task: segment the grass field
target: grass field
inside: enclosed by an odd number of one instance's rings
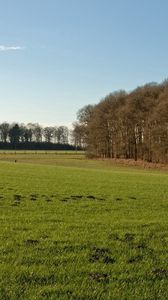
[[[168,173],[161,171],[121,167],[107,161],[85,160],[83,153],[21,153],[1,153],[0,154],[0,273],[0,300],[10,299],[31,300],[35,299],[76,300],[140,300],[168,299]]]

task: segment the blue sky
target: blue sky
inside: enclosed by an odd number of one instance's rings
[[[6,121],[31,122],[38,122],[45,125],[70,124],[75,120],[77,110],[87,104],[96,103],[107,94],[118,89],[130,90],[140,85],[153,81],[160,82],[168,77],[168,40],[167,36],[168,20],[168,0],[41,0],[0,0],[0,122]]]

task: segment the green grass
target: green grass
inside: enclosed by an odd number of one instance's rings
[[[0,299],[5,300],[21,299],[26,300],[40,299],[105,300],[140,299],[144,300],[167,299],[168,289],[168,174],[164,172],[139,170],[135,168],[118,167],[102,161],[85,160],[83,155],[76,157],[74,152],[73,156],[49,153],[45,154],[21,154],[17,153],[11,157],[10,153],[6,156],[0,155],[0,259]],[[13,163],[16,158],[18,163]]]

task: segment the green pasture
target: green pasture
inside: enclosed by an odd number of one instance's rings
[[[143,300],[168,299],[168,173],[160,171],[145,171],[141,169],[121,167],[114,165],[107,161],[86,160],[83,153],[24,153],[0,153],[0,300],[10,299],[31,300],[37,299],[72,300]]]

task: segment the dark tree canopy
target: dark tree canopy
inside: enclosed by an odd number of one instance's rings
[[[58,126],[53,127],[49,126],[47,127],[43,127],[37,123],[20,124],[14,123],[16,124],[10,124],[5,122],[0,124],[0,149],[19,149],[42,150],[72,150],[76,148],[73,145],[69,143],[69,129],[65,126]]]

